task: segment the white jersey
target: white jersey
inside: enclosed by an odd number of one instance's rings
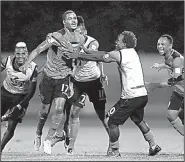
[[[7,75],[4,81],[3,80],[3,85],[6,90],[13,94],[24,94],[28,93],[28,91],[30,80],[37,65],[33,62],[31,62],[27,70],[26,69],[26,74],[24,74],[20,71],[15,71],[13,65],[14,57],[9,56],[7,59],[6,66],[5,64],[5,69],[7,73]]]
[[[136,49],[131,48],[129,49],[124,49],[120,50],[120,63],[119,67],[120,69],[121,87],[122,88],[121,93],[121,98],[124,99],[134,98],[136,97],[145,96],[147,95],[147,91],[144,85],[144,78],[141,63],[138,55],[135,50]]]
[[[83,82],[95,80],[100,77],[100,70],[95,61],[85,61],[79,60],[79,61],[74,73],[74,77],[76,81]],[[84,46],[88,49],[89,46],[92,42],[97,41],[95,39],[89,36],[87,36],[86,39]]]

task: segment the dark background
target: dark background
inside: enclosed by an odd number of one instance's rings
[[[29,51],[30,51],[37,47],[46,37],[47,33],[57,31],[63,27],[61,16],[67,10],[72,9],[79,15],[83,16],[88,30],[88,34],[96,38],[100,43],[100,50],[110,50],[113,48],[115,39],[119,33],[125,30],[131,30],[136,34],[138,41],[137,50],[141,50],[147,52],[156,52],[156,42],[160,35],[167,33],[173,36],[175,42],[174,46],[178,51],[183,52],[184,50],[184,1],[147,1],[149,2],[141,1],[119,1],[115,2],[111,1],[56,1],[49,1],[46,2],[42,1],[5,1],[1,3],[1,51],[12,52],[14,49],[14,45],[19,41],[24,41],[27,43]]]

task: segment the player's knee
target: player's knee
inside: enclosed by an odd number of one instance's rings
[[[175,120],[178,116],[178,111],[176,110],[168,110],[167,113],[167,118],[170,122]]]
[[[61,112],[63,112],[65,103],[66,101],[66,99],[62,98],[56,98],[55,101],[55,110]]]
[[[93,102],[94,108],[96,110],[105,110],[105,106],[106,102],[102,100],[103,101]]]

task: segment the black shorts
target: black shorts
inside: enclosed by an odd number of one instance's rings
[[[177,92],[173,91],[172,95],[170,99],[169,105],[168,106],[168,110],[179,110],[180,108],[184,109],[184,97],[178,94]]]
[[[74,95],[72,97],[73,105],[79,106],[82,107],[84,106],[85,100],[86,99],[85,94],[87,94],[89,98],[90,102],[95,103],[102,101],[106,103],[106,96],[105,91],[100,80],[100,78],[97,79],[92,81],[83,82],[79,82],[74,80],[73,82],[74,91]]]
[[[148,96],[141,96],[143,97],[138,97],[130,99],[121,99],[107,112],[106,117],[107,118],[109,118],[108,122],[109,124],[120,125],[124,124],[126,120],[130,117],[132,121],[136,122],[134,123],[139,123],[143,120],[144,112],[144,108],[146,105],[148,101]]]
[[[50,77],[48,77],[43,71],[41,81],[39,85],[40,95],[41,100],[43,104],[50,104],[54,98],[62,97],[63,98],[67,99],[69,95],[70,90],[69,87],[70,76],[69,75],[65,78],[61,79],[54,79]]]
[[[12,111],[10,110],[17,105],[22,101],[26,94],[13,94],[9,92],[3,87],[1,87],[1,118],[8,110]],[[15,119],[13,120],[17,120],[20,124],[21,123],[24,116],[27,110],[28,104],[30,103],[28,103],[26,107],[22,108],[20,112],[20,115]]]

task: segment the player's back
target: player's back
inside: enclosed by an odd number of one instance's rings
[[[124,49],[120,50],[120,58],[121,60],[119,65],[120,67],[120,75],[121,80],[122,88],[121,98],[131,98],[148,95],[146,89],[144,85],[144,79],[142,67],[139,57],[137,53],[134,48],[130,48],[128,49]]]
[[[86,61],[78,60],[78,64],[75,71],[75,75],[74,76],[75,80],[82,82],[90,81],[95,80],[100,77],[100,70],[98,66],[97,67],[97,62],[93,61]],[[89,36],[86,36],[85,42],[84,44],[84,48],[85,46],[88,50],[89,45],[95,41],[96,41],[95,39]]]

